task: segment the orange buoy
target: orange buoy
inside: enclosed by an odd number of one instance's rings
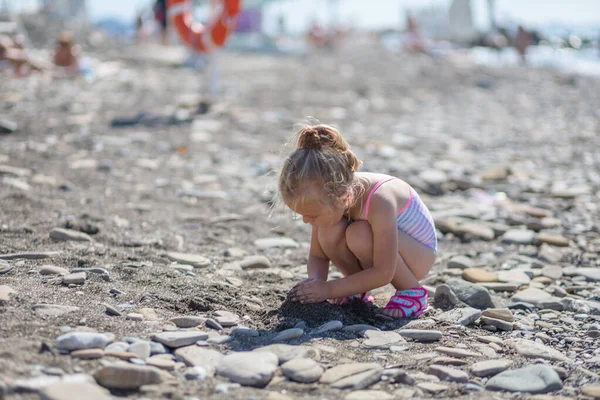
[[[228,37],[236,28],[237,18],[241,11],[241,6],[242,0],[218,0],[216,3],[216,11],[215,16],[207,26],[201,24],[194,21],[192,13],[193,7],[192,0],[168,0],[167,5],[167,12],[170,20],[177,31],[179,36],[187,46],[198,52],[204,52],[209,53],[219,47],[223,46]]]

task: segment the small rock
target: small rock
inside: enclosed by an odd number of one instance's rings
[[[461,370],[455,368],[438,365],[430,365],[428,372],[431,374],[436,376],[442,380],[456,382],[460,382],[464,383],[468,382],[469,378],[467,373]]]
[[[255,246],[261,249],[267,249],[276,247],[279,248],[298,248],[299,244],[294,240],[290,238],[282,237],[273,237],[269,238],[264,238],[258,239],[254,241]]]
[[[95,348],[97,349],[91,349],[77,350],[70,353],[70,356],[74,358],[82,359],[86,360],[93,359],[98,359],[103,357],[105,352],[101,349]]]
[[[201,317],[193,316],[184,316],[180,317],[177,317],[170,319],[170,322],[174,323],[177,327],[182,328],[189,328],[196,327],[203,324],[205,322],[205,318]]]
[[[8,302],[9,301],[11,296],[17,293],[15,290],[10,287],[6,285],[0,285],[0,305],[1,305]]]
[[[139,341],[130,345],[126,351],[132,353],[136,354],[136,356],[142,360],[146,361],[150,356],[151,352],[151,347],[149,342],[145,341]]]
[[[106,304],[102,304],[105,308],[105,312],[107,315],[114,316],[122,316],[122,313],[120,312],[115,308],[110,305]]]
[[[487,317],[492,318],[503,320],[509,322],[514,322],[514,316],[510,310],[506,309],[495,308],[493,309],[487,309],[482,312],[482,315]]]
[[[362,343],[362,347],[369,349],[389,349],[393,344],[400,343],[406,343],[402,336],[395,332],[391,331],[366,331],[365,335],[368,339]]]
[[[245,258],[238,263],[242,269],[252,269],[271,268],[272,264],[268,258],[262,255],[257,255],[251,256]]]
[[[436,341],[441,339],[443,335],[441,331],[433,330],[427,330],[407,329],[403,329],[396,332],[403,337],[412,339],[421,342],[429,342]]]
[[[322,367],[316,362],[314,360],[302,358],[298,358],[287,362],[281,365],[282,373],[291,380],[302,383],[309,383],[316,382],[322,375],[324,371]]]
[[[448,268],[456,268],[464,270],[465,269],[472,268],[473,262],[471,258],[464,256],[455,256],[449,260],[447,264]]]
[[[70,273],[67,269],[51,265],[44,265],[40,267],[39,273],[42,275],[66,275]]]
[[[129,364],[115,364],[102,367],[93,376],[100,385],[109,389],[113,389],[128,390],[137,389],[144,385],[154,384],[158,384],[162,383],[162,377],[160,372],[157,368],[145,366],[140,366]]]
[[[481,268],[469,268],[462,271],[462,278],[470,282],[476,283],[485,282],[497,282],[498,278],[496,273],[485,270]]]
[[[87,276],[85,272],[80,272],[76,273],[72,273],[67,275],[63,277],[63,284],[68,285],[80,285],[84,284]]]
[[[540,232],[535,238],[535,242],[538,246],[544,243],[554,246],[561,247],[569,247],[569,239],[561,235],[548,232]]]
[[[206,326],[213,329],[220,331],[224,329],[222,325],[213,319],[211,318],[207,318],[205,321]]]
[[[48,386],[40,392],[40,396],[41,400],[71,400],[75,399],[98,400],[111,400],[110,392],[94,384],[88,383],[60,383],[60,382]]]
[[[502,241],[506,243],[515,244],[520,244],[525,245],[533,243],[536,236],[535,232],[531,230],[520,230],[514,229],[508,231],[502,235]]]
[[[446,391],[448,387],[442,384],[440,384],[433,382],[421,382],[416,384],[416,386],[421,389],[427,392],[434,394],[440,393]]]
[[[188,331],[184,332],[170,332],[158,333],[151,336],[152,340],[156,342],[161,343],[166,346],[172,348],[177,348],[187,346],[195,343],[200,340],[204,340],[208,338],[208,334],[204,332],[194,331]]]
[[[200,255],[174,252],[168,252],[166,255],[170,260],[179,263],[191,265],[197,268],[209,266],[211,264],[210,259]]]
[[[467,326],[475,322],[482,314],[480,310],[470,307],[466,307],[464,308],[457,308],[443,313],[438,316],[437,315],[437,319],[443,321],[455,324],[459,324]]]
[[[310,358],[317,359],[319,358],[319,354],[317,350],[313,348],[305,346],[300,346],[284,344],[274,344],[266,346],[257,348],[253,350],[257,352],[264,351],[271,352],[277,356],[280,364],[282,364],[291,360],[299,358]]]
[[[223,310],[219,310],[214,313],[216,317],[215,318],[216,320],[221,326],[226,327],[234,326],[238,324],[240,320],[239,316],[234,313],[227,311]]]
[[[138,322],[143,320],[144,318],[145,317],[141,314],[137,313],[128,313],[126,317],[127,320],[138,321]]]
[[[510,300],[514,303],[521,302],[530,304],[537,305],[542,302],[553,300],[553,296],[547,292],[536,288],[528,288],[515,294]]]
[[[217,374],[226,377],[232,381],[246,386],[263,387],[267,385],[272,378],[278,366],[278,360],[277,356],[269,352],[238,352],[226,355],[217,367]]]
[[[94,240],[90,236],[85,233],[73,230],[60,228],[53,228],[50,232],[49,236],[53,239],[59,241],[84,241],[91,242]]]
[[[55,342],[56,347],[61,350],[67,350],[69,351],[96,348],[103,349],[110,341],[106,335],[100,333],[86,332],[70,332],[58,337]]]
[[[471,366],[471,370],[474,375],[480,377],[487,377],[495,375],[506,370],[512,365],[512,361],[508,360],[496,359],[498,360],[488,360],[475,363]]]
[[[464,280],[452,278],[454,279],[448,279],[446,283],[453,291],[461,301],[472,307],[479,309],[494,308],[494,306],[489,291],[482,286],[463,281]]]
[[[487,316],[482,316],[481,319],[482,324],[489,326],[493,326],[500,330],[505,331],[512,331],[513,329],[513,323],[504,321],[504,320],[486,317]]]
[[[327,332],[337,331],[342,329],[344,324],[340,321],[336,320],[332,320],[320,326],[313,331],[313,334],[321,334]]]
[[[512,339],[507,342],[510,346],[514,347],[519,354],[520,355],[526,358],[539,358],[556,361],[569,361],[569,358],[567,357],[559,351],[534,341],[523,339]]]
[[[279,332],[273,339],[274,343],[275,342],[291,340],[299,337],[303,335],[305,330],[297,328],[292,328]]]
[[[480,357],[481,355],[477,353],[472,352],[468,350],[457,348],[447,347],[441,346],[435,348],[435,351],[452,357],[461,358],[476,357]]]
[[[434,300],[434,306],[444,310],[448,310],[453,308],[461,302],[456,295],[448,285],[442,284],[437,287],[435,291]]]
[[[536,394],[539,393],[546,393],[562,389],[563,384],[558,375],[551,366],[545,365],[535,365],[518,369],[503,372],[489,379],[486,384],[485,388],[489,390],[497,390],[513,392],[524,392]]]
[[[600,384],[592,384],[581,387],[581,391],[584,395],[592,397],[597,399],[600,398]]]

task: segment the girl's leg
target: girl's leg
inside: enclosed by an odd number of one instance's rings
[[[343,220],[337,224],[329,228],[319,228],[318,237],[319,244],[326,255],[330,260],[340,271],[344,276],[348,276],[360,272],[362,269],[360,262],[349,248],[346,239],[347,231],[354,223],[349,225],[347,221]],[[332,303],[339,304],[349,301],[347,298],[342,298],[338,299],[333,299]]]
[[[397,290],[405,290],[420,287],[419,281],[425,277],[433,265],[435,258],[435,251],[422,244],[403,232],[399,231],[398,236],[399,251],[396,268],[396,272],[391,283]],[[362,269],[373,267],[373,235],[370,225],[365,221],[357,221],[347,228],[346,235],[346,239],[349,250],[357,257]],[[386,309],[383,313],[395,317],[402,317],[402,311],[394,309]]]

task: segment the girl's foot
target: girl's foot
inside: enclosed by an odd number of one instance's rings
[[[402,318],[411,318],[418,317],[429,309],[428,302],[428,297],[427,290],[423,288],[412,288],[414,289],[397,290],[383,310],[383,313],[391,317]]]
[[[369,303],[374,304],[374,298],[369,291],[364,293],[348,296],[340,298],[332,299],[328,300],[333,304],[340,305],[349,303],[353,301],[354,299],[358,299],[366,303]]]

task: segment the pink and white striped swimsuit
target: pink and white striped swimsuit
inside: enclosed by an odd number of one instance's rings
[[[396,218],[398,229],[424,245],[431,248],[437,252],[437,238],[433,219],[429,211],[415,190],[410,186],[410,197],[408,203],[398,211]],[[366,202],[365,219],[368,218],[369,207],[371,198],[375,191],[383,184],[397,178],[390,178],[378,182],[374,185],[369,194]]]

